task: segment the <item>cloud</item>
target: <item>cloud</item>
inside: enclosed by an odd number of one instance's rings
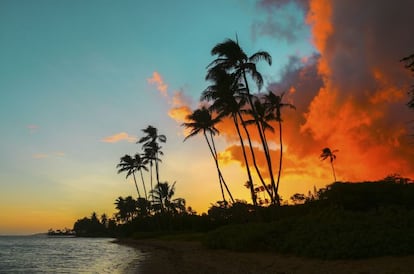
[[[26,127],[29,129],[30,133],[35,133],[39,128],[39,126],[37,125],[31,124]]]
[[[268,15],[263,19],[257,20],[252,25],[252,31],[253,39],[262,36],[266,36],[280,40],[280,39],[284,39],[290,44],[309,36],[309,27],[304,22],[304,18],[305,10],[308,10],[307,1],[271,0],[262,0],[257,3],[258,9],[265,11]]]
[[[169,103],[171,107],[169,111],[168,110],[168,115],[178,123],[182,123],[186,121],[186,116],[192,113],[192,111],[190,107],[190,98],[187,97],[182,90],[178,91],[175,91],[173,96]]]
[[[33,153],[32,158],[37,159],[43,159],[51,157],[49,156],[51,155],[40,153],[36,153],[38,154],[34,154]]]
[[[131,142],[136,142],[137,140],[137,138],[133,136],[131,136],[127,133],[123,132],[121,132],[104,138],[103,137],[102,142],[109,143],[115,143],[123,141]]]
[[[155,85],[157,89],[163,96],[167,96],[168,85],[165,83],[161,75],[156,71],[153,73],[152,77],[147,79],[147,82],[150,84]]]
[[[407,177],[414,177],[414,151],[409,134],[409,121],[413,115],[405,104],[408,100],[407,92],[412,81],[411,75],[398,60],[413,52],[414,36],[408,35],[410,14],[414,7],[414,1],[401,1],[397,4],[385,1],[369,1],[313,0],[308,2],[297,1],[306,13],[304,22],[311,28],[312,40],[319,53],[301,59],[292,56],[284,69],[273,77],[278,80],[269,84],[266,89],[278,94],[285,92],[284,100],[295,105],[297,110],[282,109],[284,151],[281,190],[302,192],[315,186],[322,187],[333,181],[330,163],[319,159],[322,148],[339,149],[335,163],[336,175],[339,180],[348,181],[374,180],[382,178],[392,173],[398,173]],[[231,120],[226,118],[218,127],[227,144],[226,148],[219,153],[221,164],[237,163],[244,169],[244,161],[237,135]],[[273,123],[275,133],[267,132],[267,139],[273,141],[272,155],[274,174],[278,170],[279,150],[276,149],[279,144],[277,125]],[[267,9],[270,14],[277,15],[280,8],[290,1],[264,0],[258,3]],[[260,138],[251,127],[251,136],[256,145],[255,151],[260,155]],[[267,171],[263,157],[259,156],[258,163],[265,176]],[[280,35],[279,31],[270,31],[259,35]]]

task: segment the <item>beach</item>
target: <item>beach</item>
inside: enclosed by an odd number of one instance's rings
[[[142,240],[129,240],[122,239],[119,243],[133,246],[145,254],[145,259],[130,267],[127,273],[154,274],[167,274],[180,273],[184,274],[201,273],[273,273],[283,274],[294,273],[336,273],[362,273],[366,274],[389,273],[413,273],[414,269],[414,256],[394,257],[386,257],[358,260],[325,260],[305,258],[262,252],[235,252],[224,250],[214,250],[205,248],[200,242],[155,240],[150,239]]]

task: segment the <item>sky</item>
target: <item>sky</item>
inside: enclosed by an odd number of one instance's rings
[[[56,1],[2,0],[0,4],[0,131],[0,234],[26,234],[73,226],[76,220],[93,213],[113,215],[116,197],[136,194],[132,179],[117,173],[116,166],[123,155],[141,152],[136,142],[143,134],[141,130],[151,124],[168,137],[159,171],[161,181],[176,182],[176,197],[181,197],[199,213],[206,212],[210,205],[221,199],[215,166],[202,135],[183,141],[186,133],[181,126],[187,114],[199,106],[200,93],[210,84],[205,81],[206,67],[215,57],[209,53],[214,46],[228,38],[237,39],[248,55],[263,49],[272,55],[273,65],[259,64],[258,69],[263,75],[265,82],[260,92],[286,93],[285,100],[296,106],[296,110],[285,109],[283,113],[284,144],[285,148],[280,194],[286,201],[294,193],[305,193],[333,182],[329,162],[320,161],[319,156],[324,147],[338,150],[335,165],[338,181],[376,180],[395,173],[414,179],[414,151],[411,139],[413,112],[406,107],[407,92],[414,79],[398,60],[414,52],[414,38],[411,34],[410,19],[414,4],[411,0],[384,1],[296,0],[156,1]],[[243,185],[246,181],[240,147],[233,126],[228,120],[219,125],[221,133],[216,139],[223,173],[235,198],[249,201],[249,191]],[[278,159],[278,132],[269,135],[273,158]],[[264,159],[259,159],[259,166],[265,170]]]

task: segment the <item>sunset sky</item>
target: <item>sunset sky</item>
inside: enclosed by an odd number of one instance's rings
[[[176,182],[176,197],[183,197],[198,213],[205,212],[211,204],[221,199],[215,166],[202,135],[183,142],[185,134],[181,125],[189,111],[198,107],[200,94],[210,84],[205,81],[206,66],[215,58],[209,54],[213,46],[228,38],[237,39],[248,56],[259,50],[269,51],[273,58],[272,66],[261,63],[258,68],[266,81],[261,91],[286,92],[285,100],[296,106],[296,110],[284,109],[284,166],[279,194],[286,200],[294,193],[301,193],[330,184],[333,180],[329,162],[323,162],[318,158],[324,146],[339,150],[335,164],[338,181],[377,180],[394,173],[414,179],[414,140],[408,136],[414,131],[409,121],[414,119],[414,113],[406,107],[408,89],[414,79],[398,60],[414,52],[414,37],[411,30],[414,2],[410,0],[386,1],[301,0],[151,1],[106,1],[2,0],[0,4],[0,123],[1,131],[0,154],[0,234],[22,234],[44,232],[51,228],[71,227],[76,220],[93,212],[114,214],[114,200],[120,196],[136,195],[133,181],[117,174],[116,166],[121,156],[140,152],[140,146],[134,143],[142,136],[141,129],[151,125],[167,136],[160,172],[161,181]],[[249,191],[243,185],[247,180],[242,164],[241,151],[232,124],[226,122],[219,126],[221,133],[216,139],[224,175],[235,198],[249,201]],[[268,135],[274,159],[278,159],[278,131]]]

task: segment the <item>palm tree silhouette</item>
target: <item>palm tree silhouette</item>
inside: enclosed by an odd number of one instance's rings
[[[225,203],[226,201],[224,193],[223,186],[224,185],[233,204],[234,200],[230,191],[222,175],[221,171],[219,167],[215,145],[213,136],[220,132],[215,128],[215,124],[220,121],[219,117],[213,119],[210,111],[205,107],[196,110],[192,113],[187,116],[186,118],[189,122],[184,123],[181,125],[192,130],[189,135],[185,137],[184,142],[189,138],[194,136],[201,132],[202,132],[208,145],[210,151],[215,163],[219,178],[219,182],[223,200]],[[207,133],[209,133],[211,141],[209,139]]]
[[[269,112],[275,115],[274,119],[278,122],[279,126],[279,140],[280,148],[279,167],[276,187],[275,191],[275,195],[279,198],[278,191],[279,186],[282,167],[283,152],[282,129],[282,121],[281,112],[282,108],[287,107],[292,108],[290,109],[295,109],[297,108],[293,105],[289,103],[284,103],[283,101],[283,97],[285,93],[283,91],[280,95],[276,95],[270,91],[269,91],[267,95],[265,95],[265,105],[266,105]]]
[[[216,45],[211,51],[211,55],[215,55],[219,56],[208,65],[209,69],[206,78],[208,79],[213,78],[216,70],[224,70],[233,74],[236,82],[244,84],[246,94],[245,95],[248,102],[253,112],[257,112],[254,106],[247,78],[248,74],[256,84],[259,90],[260,90],[263,84],[263,79],[261,74],[256,70],[256,63],[261,60],[266,61],[270,66],[272,61],[270,54],[264,51],[260,51],[255,53],[249,57],[247,55],[239,45],[238,42],[228,39],[223,42]],[[271,161],[267,143],[266,142],[263,135],[263,130],[259,122],[255,121],[265,154],[268,166],[272,186],[275,186],[273,172],[271,166]],[[273,197],[272,200],[274,202]]]
[[[336,158],[336,155],[334,153],[339,151],[340,150],[335,150],[331,151],[330,148],[327,147],[323,149],[321,154],[320,156],[321,160],[326,160],[328,157],[330,160],[330,161],[332,169],[334,180],[334,182],[338,181],[336,179],[335,171],[333,163]]]
[[[130,196],[129,196],[124,199],[124,198],[120,196],[115,202],[116,208],[119,211],[116,215],[117,219],[123,222],[127,222],[132,220],[136,214],[137,212],[137,205],[136,200],[135,200]]]
[[[156,176],[157,183],[160,183],[159,176],[159,167],[158,162],[162,161],[160,160],[159,155],[163,155],[163,152],[161,150],[162,147],[158,143],[165,143],[167,139],[165,135],[159,134],[157,128],[150,125],[148,127],[142,130],[146,135],[140,139],[137,143],[143,144],[142,146],[146,160],[149,161],[151,166],[153,162],[155,162]],[[152,185],[152,179],[151,182]]]
[[[255,110],[254,112],[251,108],[242,110],[243,113],[250,115],[253,118],[244,122],[245,126],[256,124],[257,121],[260,125],[263,131],[263,138],[266,144],[267,144],[266,130],[271,130],[269,131],[274,132],[274,128],[268,123],[276,119],[273,114],[269,110],[265,104],[261,102],[259,98],[253,96],[253,102]],[[269,188],[262,179],[262,184],[265,190],[268,194],[272,202],[274,197],[276,192],[272,184],[270,188]],[[270,166],[272,166],[270,156],[270,149],[269,154]]]
[[[243,96],[240,96],[239,91],[243,88],[241,84],[235,83],[233,75],[229,74],[223,70],[216,69],[210,76],[210,80],[214,82],[202,92],[201,100],[213,101],[209,109],[218,113],[219,118],[230,116],[232,119],[239,137],[246,168],[251,194],[253,204],[257,206],[257,200],[253,185],[253,181],[247,156],[243,138],[240,131],[239,120],[240,119],[243,125],[243,119],[240,113],[241,108],[246,104]],[[247,135],[250,143],[251,143],[249,134]]]
[[[185,199],[181,198],[172,199],[175,193],[175,181],[171,186],[168,182],[158,183],[155,188],[151,190],[151,196],[153,196],[155,201],[159,201],[153,204],[154,208],[162,213],[166,212],[171,213],[177,213],[180,211],[185,211]]]
[[[138,169],[144,168],[138,164],[136,160],[136,158],[132,158],[131,156],[126,154],[122,158],[121,156],[120,162],[117,166],[118,170],[118,174],[123,172],[127,172],[126,177],[127,178],[131,175],[133,175],[133,177],[135,185],[138,195],[139,199],[141,196],[136,180],[135,173]]]

